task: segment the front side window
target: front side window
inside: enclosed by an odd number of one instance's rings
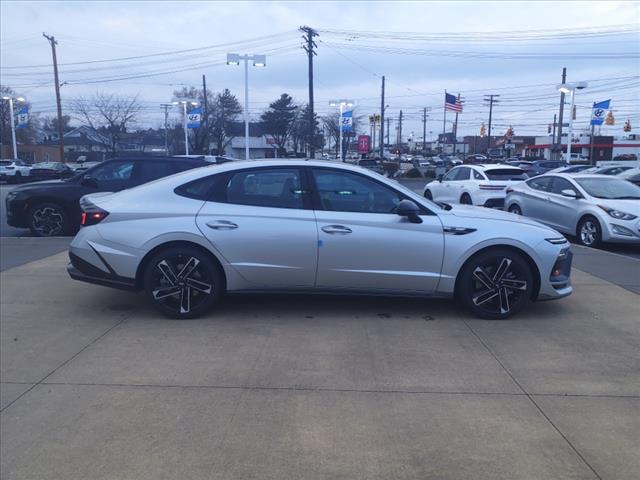
[[[462,181],[469,180],[470,176],[471,169],[467,167],[462,167],[456,170],[458,170],[455,180],[460,181]]]
[[[313,174],[322,208],[331,211],[372,213],[393,213],[402,198],[398,192],[380,183],[361,175],[349,172],[321,169],[313,169]]]
[[[133,169],[133,161],[115,161],[111,162],[108,162],[97,167],[88,173],[91,177],[99,181],[123,181],[130,180]]]
[[[550,191],[552,177],[536,177],[526,182],[528,186],[535,190],[546,192]]]
[[[554,177],[552,183],[550,192],[556,194],[561,195],[563,190],[571,190],[575,192],[575,188],[568,180],[558,177]]]
[[[442,181],[451,181],[455,180],[457,176],[460,169],[455,169],[455,168],[451,170],[443,177]]]
[[[226,203],[277,208],[286,208],[303,209],[303,192],[301,184],[300,170],[293,168],[262,168],[240,171],[235,173],[230,176],[226,186]]]

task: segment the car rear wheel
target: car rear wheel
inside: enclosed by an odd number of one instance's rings
[[[597,247],[601,244],[602,240],[601,228],[597,219],[591,216],[587,216],[580,220],[577,229],[577,238],[580,244],[590,247]]]
[[[195,318],[209,311],[220,299],[224,285],[222,273],[219,267],[208,254],[197,248],[186,246],[178,246],[165,249],[156,254],[147,264],[144,275],[144,287],[146,295],[157,310],[169,317],[179,319]]]
[[[472,199],[471,198],[469,194],[465,193],[461,196],[460,201],[461,204],[469,205],[473,205]]]
[[[520,208],[517,204],[513,204],[509,206],[508,211],[511,213],[518,215],[522,215],[522,212]]]
[[[459,275],[456,294],[470,311],[481,318],[490,319],[505,319],[520,311],[530,300],[534,282],[533,275],[531,268],[523,256],[511,250],[505,249],[493,249],[479,254],[471,258],[465,265]]]
[[[40,237],[49,237],[62,235],[67,231],[68,225],[68,221],[67,214],[61,206],[54,203],[39,203],[29,210],[29,228],[33,235]]]
[[[430,190],[426,190],[424,193],[424,197],[429,200],[433,200],[433,198],[432,194]]]

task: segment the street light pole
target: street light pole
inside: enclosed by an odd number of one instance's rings
[[[11,126],[12,140],[13,156],[14,160],[18,158],[17,151],[17,147],[15,129],[15,122],[14,115],[13,98],[11,97],[5,97],[9,102],[10,118]]]
[[[185,155],[189,155],[188,135],[187,118],[187,102],[185,101],[186,102],[182,102],[183,108],[183,120],[185,143]]]
[[[249,93],[248,84],[248,64],[249,60],[253,61],[253,66],[258,67],[266,67],[266,55],[243,55],[228,53],[227,56],[227,65],[239,65],[240,61],[244,61],[244,75],[245,85],[244,112],[245,134],[245,160],[249,159],[249,112],[248,91]]]
[[[575,97],[575,88],[571,88],[571,104],[570,115],[568,135],[567,154],[567,162],[569,163],[571,162],[572,144],[573,122],[574,103]]]
[[[340,156],[340,160],[344,162],[343,153],[343,128],[342,121],[344,109],[345,106],[349,107],[353,106],[353,100],[346,100],[342,99],[340,100],[331,100],[329,103],[330,106],[339,106],[339,119],[338,123],[340,150],[339,148]]]

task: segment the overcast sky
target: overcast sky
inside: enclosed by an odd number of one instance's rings
[[[611,98],[617,124],[610,133],[622,134],[622,122],[630,118],[635,130],[640,124],[639,2],[479,2],[319,2],[183,2],[165,1],[128,2],[38,2],[1,0],[1,83],[28,97],[34,112],[53,116],[55,108],[50,49],[41,32],[57,37],[64,113],[68,113],[71,98],[100,92],[139,96],[145,107],[138,124],[143,127],[160,125],[162,116],[159,104],[171,100],[173,90],[184,85],[199,85],[204,73],[210,90],[229,88],[243,102],[243,68],[225,65],[225,53],[267,53],[267,69],[250,68],[250,111],[254,118],[283,91],[302,103],[307,101],[307,62],[298,27],[306,24],[319,31],[315,73],[316,112],[330,112],[329,99],[337,98],[355,99],[358,114],[367,115],[380,111],[380,75],[387,76],[387,116],[397,119],[401,108],[405,119],[403,135],[422,134],[421,116],[423,107],[430,108],[427,130],[435,135],[443,131],[443,92],[461,93],[467,102],[460,118],[459,134],[474,134],[489,115],[481,96],[491,93],[502,95],[494,111],[494,133],[501,133],[512,124],[516,134],[544,134],[559,106],[555,86],[560,80],[562,67],[568,67],[568,81],[590,80],[589,88],[578,93],[577,125],[587,125],[591,102]],[[68,65],[77,62],[119,59],[125,57],[143,57],[135,59]],[[199,49],[181,53],[144,57],[150,54]]]

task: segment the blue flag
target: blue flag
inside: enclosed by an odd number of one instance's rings
[[[604,101],[593,104],[591,120],[591,125],[602,125],[604,121],[606,115],[606,111],[610,108],[610,99],[605,101]]]
[[[29,121],[28,107],[24,106],[19,110],[17,115],[18,119],[18,123],[17,128],[25,128],[27,127],[28,119]]]
[[[353,128],[353,111],[347,111],[342,113],[341,122],[340,121],[341,124],[342,132],[351,132]]]
[[[200,127],[201,121],[202,112],[202,108],[198,107],[200,108],[195,108],[191,110],[191,111],[187,113],[187,128],[195,129]]]

